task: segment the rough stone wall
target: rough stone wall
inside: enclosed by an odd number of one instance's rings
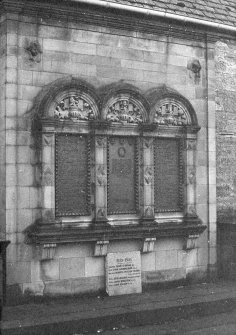
[[[104,257],[93,257],[93,246],[89,244],[58,246],[54,260],[40,262],[37,257],[37,250],[32,246],[24,243],[24,229],[40,217],[40,191],[38,186],[35,166],[36,160],[31,133],[31,109],[35,98],[42,88],[56,79],[71,75],[86,79],[90,83],[97,87],[121,80],[133,84],[144,91],[150,88],[165,84],[183,94],[192,104],[196,111],[201,128],[197,145],[196,170],[197,186],[197,213],[206,225],[208,218],[208,187],[207,182],[208,170],[207,153],[206,74],[205,47],[204,43],[168,37],[100,27],[60,21],[13,16],[8,16],[8,27],[7,36],[9,43],[7,56],[9,61],[7,74],[10,78],[6,85],[7,118],[9,123],[7,134],[8,141],[6,148],[9,159],[7,166],[7,237],[12,241],[7,251],[8,262],[7,273],[8,292],[27,292],[56,294],[85,292],[93,290],[104,289]],[[149,273],[156,272],[154,281],[175,280],[193,275],[202,277],[206,274],[208,257],[207,231],[199,238],[197,248],[186,253],[183,249],[183,239],[174,239],[157,241],[154,252],[146,255],[142,255],[142,266],[144,281],[153,280]],[[111,243],[108,252],[140,250],[139,242]],[[26,49],[29,43],[38,40],[42,52],[37,59],[31,59]],[[201,74],[199,79],[188,69],[189,61],[196,58],[201,62]],[[209,63],[213,63],[213,58],[209,59]]]
[[[235,274],[236,255],[235,228],[231,225],[236,223],[236,130],[236,46],[235,42],[229,41],[221,41],[216,44],[216,72],[217,76],[216,99],[216,115],[217,137],[217,218],[219,226],[219,255],[221,275],[230,275],[233,270]]]
[[[7,44],[6,35],[6,19],[3,14],[0,19],[0,238],[5,240],[6,226],[5,224],[6,220],[6,184],[5,171],[6,167],[5,165],[6,157],[5,146],[6,142],[5,121],[5,92],[6,70],[5,72],[6,66],[6,48]]]

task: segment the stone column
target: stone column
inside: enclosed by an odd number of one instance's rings
[[[106,136],[98,135],[95,138],[95,181],[96,185],[95,198],[95,225],[104,225],[107,221],[107,140]]]
[[[153,138],[147,137],[143,137],[141,150],[143,151],[143,158],[141,171],[143,172],[141,174],[142,178],[141,183],[143,191],[142,193],[143,195],[141,201],[143,201],[143,203],[141,207],[142,211],[143,224],[153,222],[154,218],[154,173],[153,150]]]
[[[185,199],[185,216],[188,217],[197,217],[196,210],[196,162],[195,164],[196,156],[196,139],[186,139],[186,152],[185,150],[186,158],[185,156],[186,162],[185,166],[186,168],[186,180]]]
[[[42,214],[43,222],[47,223],[46,222],[55,220],[55,136],[53,132],[43,133],[42,140]]]

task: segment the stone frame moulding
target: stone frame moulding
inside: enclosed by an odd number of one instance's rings
[[[174,236],[187,239],[200,234],[205,230],[206,226],[202,224],[196,213],[196,174],[195,170],[197,133],[199,129],[195,112],[187,100],[174,91],[164,87],[154,89],[144,95],[135,87],[122,83],[115,84],[111,87],[97,91],[89,84],[82,80],[72,77],[68,77],[56,81],[44,88],[36,99],[33,111],[32,134],[35,140],[35,146],[41,171],[42,209],[42,219],[31,225],[26,231],[29,243],[36,243],[44,248],[44,258],[51,258],[57,244],[62,243],[95,242],[95,255],[106,255],[108,243],[113,240],[140,239],[146,243],[144,249],[147,253],[152,250],[154,241],[159,238]],[[89,137],[91,143],[89,151],[90,179],[88,183],[90,208],[88,215],[77,215],[67,216],[59,215],[56,211],[56,193],[55,140],[56,134],[71,134]],[[108,213],[108,140],[110,136],[131,137],[136,139],[137,151],[137,181],[136,190],[139,209],[136,214],[112,215]],[[183,201],[184,207],[182,213],[155,213],[154,202],[154,162],[153,143],[156,138],[167,138],[178,139],[181,143],[184,166],[184,182]],[[45,252],[52,247],[53,252]]]

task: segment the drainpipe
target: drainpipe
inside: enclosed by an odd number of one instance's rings
[[[236,26],[230,26],[225,24],[217,23],[205,20],[195,18],[186,16],[178,15],[170,13],[168,13],[165,11],[161,11],[134,6],[115,3],[101,0],[71,0],[74,2],[89,5],[94,5],[99,6],[105,9],[106,8],[114,9],[118,10],[122,10],[134,13],[161,18],[163,18],[180,21],[183,23],[189,23],[199,25],[205,25],[205,26],[213,28],[217,30],[225,30],[229,32],[236,32]]]

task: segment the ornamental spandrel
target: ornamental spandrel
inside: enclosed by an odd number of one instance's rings
[[[57,105],[55,109],[54,116],[55,118],[63,121],[64,120],[85,120],[83,121],[91,120],[95,119],[95,115],[93,110],[90,104],[82,98],[77,95],[72,95],[70,96],[65,98]]]
[[[155,113],[153,122],[160,125],[183,126],[188,125],[189,123],[188,116],[184,108],[180,105],[174,102],[164,102],[164,103],[156,105],[155,109]]]
[[[108,108],[106,119],[108,121],[114,122],[127,123],[138,124],[143,122],[143,116],[141,111],[139,107],[133,102],[128,99],[122,99],[117,101],[110,106]]]

